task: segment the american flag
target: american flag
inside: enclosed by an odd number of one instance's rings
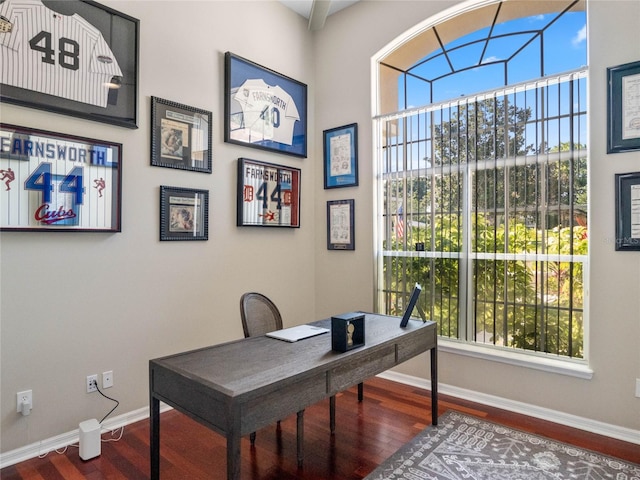
[[[396,238],[399,239],[403,238],[404,234],[404,230],[403,209],[401,204],[397,211],[396,230]]]

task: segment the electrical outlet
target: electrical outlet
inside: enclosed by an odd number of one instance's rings
[[[26,391],[19,392],[18,391],[16,399],[17,398],[16,410],[17,414],[22,412],[21,407],[23,403],[29,403],[33,408],[32,390],[28,390]]]
[[[640,378],[638,378],[636,379],[636,383],[635,396],[639,398],[640,398]]]
[[[86,377],[86,391],[87,393],[91,393],[97,391],[97,385],[98,376],[97,374],[93,374]]]
[[[102,383],[104,389],[108,388],[113,387],[114,383],[113,376],[113,371],[106,371],[108,372],[103,372],[102,377]]]

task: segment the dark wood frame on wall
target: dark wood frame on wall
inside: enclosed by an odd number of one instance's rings
[[[7,231],[121,232],[122,149],[122,144],[106,141],[5,124],[0,124],[0,219],[0,230]]]
[[[237,174],[237,227],[300,228],[300,203],[301,169],[244,158],[239,158]]]
[[[139,78],[138,69],[139,47],[139,20],[91,0],[66,0],[62,1],[42,0],[44,6],[64,16],[79,15],[99,31],[113,54],[123,74],[122,77],[113,77],[106,107],[95,105],[5,84],[2,84],[0,91],[0,101],[47,111],[130,128],[137,128],[138,116],[138,86]],[[103,62],[109,63],[113,60],[104,57]],[[54,56],[54,62],[60,56]]]

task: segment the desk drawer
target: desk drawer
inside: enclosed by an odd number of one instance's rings
[[[326,373],[322,373],[294,383],[283,385],[276,390],[253,399],[242,405],[241,429],[242,435],[253,432],[262,427],[284,418],[322,400],[326,397]]]
[[[389,345],[376,351],[363,355],[353,355],[352,360],[329,371],[328,382],[328,389],[329,395],[333,395],[365,380],[392,367],[396,364],[396,358],[395,345]]]
[[[409,341],[402,342],[398,344],[398,363],[401,363],[436,346],[437,339],[436,328],[422,328],[417,335],[412,336]]]
[[[180,411],[205,424],[219,432],[224,432],[226,428],[225,404],[223,400],[215,397],[215,393],[208,390],[197,383],[187,378],[166,370],[159,368],[153,371],[151,378],[156,396]]]

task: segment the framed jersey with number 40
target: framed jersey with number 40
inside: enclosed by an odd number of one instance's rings
[[[227,52],[225,56],[225,130],[224,141],[301,157],[307,157],[307,85],[231,53]]]

